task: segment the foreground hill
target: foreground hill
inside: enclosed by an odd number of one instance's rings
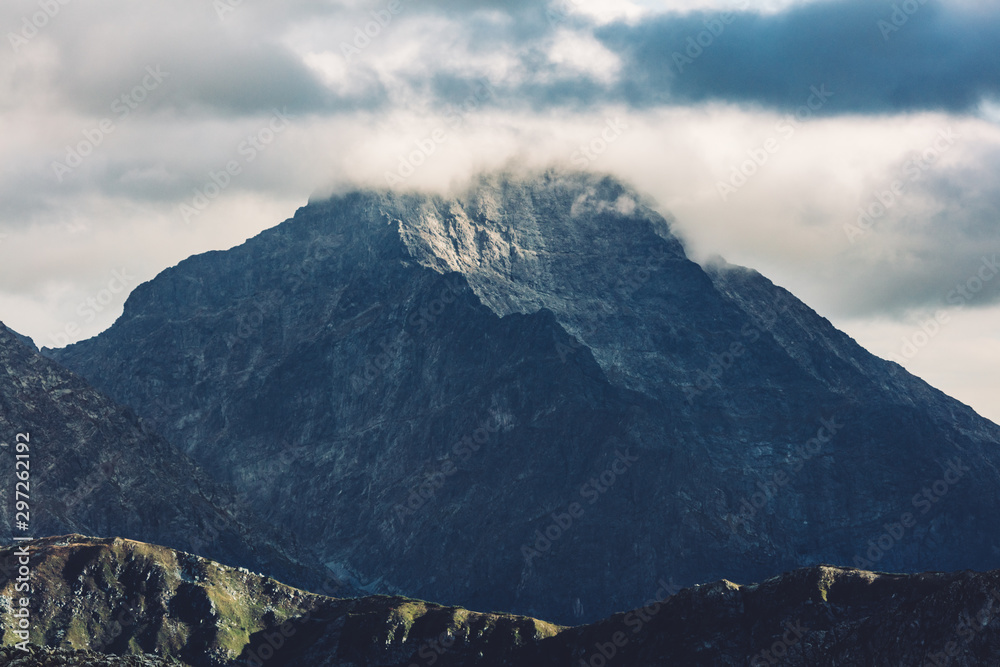
[[[427,649],[425,642],[449,633],[454,643],[448,652],[468,661],[485,652],[495,661],[511,657],[527,644],[556,634],[558,627],[532,619],[501,614],[479,614],[408,599],[381,596],[342,600],[307,593],[243,569],[230,568],[188,553],[117,538],[101,539],[73,535],[39,540],[29,544],[33,587],[30,598],[30,642],[51,647],[133,655],[151,654],[176,658],[194,667],[245,664],[292,665],[408,665],[410,658]],[[17,644],[11,615],[5,614],[3,644]],[[0,599],[16,599],[13,581],[0,588]],[[0,552],[1,563],[11,563],[17,556],[14,547]]]
[[[408,667],[418,665],[502,667],[592,665],[651,666],[785,665],[789,667],[852,665],[950,665],[959,667],[1000,664],[1000,572],[892,575],[822,566],[798,570],[756,585],[741,586],[727,581],[677,591],[666,581],[645,607],[584,626],[565,628],[529,618],[496,613],[484,614],[403,598],[376,596],[360,599],[334,599],[307,593],[263,577],[180,552],[137,542],[68,535],[29,543],[34,585],[30,600],[31,640],[36,654],[66,662],[26,662],[18,650],[0,650],[0,665],[169,665],[175,659],[192,666],[267,665],[278,667]],[[5,613],[4,645],[17,642]],[[10,583],[0,590],[0,599],[15,598]],[[0,563],[15,557],[15,549],[0,550]],[[133,657],[95,657],[94,653]]]
[[[475,608],[507,609],[568,624],[592,620],[642,603],[662,576],[686,585],[724,577],[754,582],[800,566],[827,563],[899,571],[990,569],[1000,564],[1000,530],[991,509],[1000,505],[1000,427],[892,364],[871,355],[796,298],[753,271],[719,264],[704,268],[689,260],[667,222],[624,184],[600,176],[547,172],[527,176],[487,175],[458,198],[362,191],[310,203],[289,220],[230,250],[191,257],[134,290],[116,324],[97,337],[48,354],[141,415],[218,480],[233,485],[266,520],[315,545],[325,562],[369,592],[400,594]],[[275,461],[286,448],[302,454],[275,475]]]

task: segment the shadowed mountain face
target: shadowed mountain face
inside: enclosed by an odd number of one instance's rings
[[[431,667],[511,667],[621,664],[636,667],[671,665],[701,666],[782,664],[791,667],[850,665],[949,665],[956,667],[998,664],[1000,654],[1000,573],[891,575],[822,566],[798,570],[756,585],[741,586],[725,580],[680,591],[665,582],[646,606],[588,625],[567,628],[526,617],[480,613],[400,597],[374,596],[361,599],[334,599],[304,592],[266,578],[187,554],[143,543],[72,535],[38,540],[23,547],[33,566],[33,589],[28,608],[32,622],[30,660],[16,648],[0,648],[0,665],[89,665],[93,667],[139,665],[314,667]],[[18,558],[16,548],[0,549],[0,563]],[[2,595],[18,599],[11,582],[0,588]],[[4,644],[16,642],[7,626]]]
[[[751,270],[719,264],[705,269],[688,260],[665,220],[620,182],[589,175],[545,173],[526,178],[486,176],[459,199],[360,191],[305,206],[294,218],[231,250],[194,256],[135,289],[115,326],[93,339],[47,353],[144,417],[215,477],[235,486],[264,518],[314,545],[324,561],[369,591],[404,594],[477,608],[514,610],[564,623],[592,620],[648,600],[662,578],[683,585],[726,577],[756,581],[794,567],[825,562],[894,570],[989,568],[1000,562],[998,529],[990,510],[1000,502],[1000,428],[888,362],[875,358],[795,298]]]
[[[85,381],[29,348],[11,331],[0,323],[0,463],[7,472],[0,488],[0,520],[13,531],[19,520],[28,523],[14,535],[62,534],[71,530],[157,540],[177,548],[190,549],[299,582],[320,585],[316,564],[304,565],[290,558],[232,491],[208,478],[187,456],[149,430],[132,412],[91,388]],[[14,578],[11,569],[0,570],[0,582]],[[28,504],[24,514],[16,515],[16,500]]]

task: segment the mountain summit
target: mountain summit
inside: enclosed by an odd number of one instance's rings
[[[646,603],[664,579],[682,585],[719,579],[760,580],[791,568],[825,562],[876,570],[991,569],[1000,560],[994,508],[1000,503],[1000,428],[892,363],[874,357],[789,293],[753,271],[720,263],[703,268],[687,258],[669,223],[633,190],[612,178],[580,173],[543,172],[528,175],[486,174],[458,198],[361,190],[306,205],[295,217],[228,251],[193,256],[134,290],[119,321],[96,338],[45,352],[139,414],[216,479],[238,489],[257,514],[313,547],[325,563],[363,590],[529,614],[568,625]]]

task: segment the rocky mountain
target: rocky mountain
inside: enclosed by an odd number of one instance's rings
[[[183,667],[183,663],[172,659],[165,659],[152,656],[119,656],[72,649],[56,649],[29,644],[24,650],[11,646],[0,648],[0,666],[8,667]]]
[[[31,560],[33,589],[27,608],[33,623],[28,655],[13,646],[8,613],[0,665],[150,665],[312,667],[404,667],[437,665],[441,667],[567,666],[616,664],[637,667],[669,665],[705,666],[782,664],[788,667],[862,665],[949,665],[957,667],[1000,664],[1000,572],[905,575],[891,575],[823,566],[802,569],[755,585],[741,586],[725,580],[680,591],[665,581],[644,606],[589,625],[566,628],[525,617],[480,613],[403,598],[380,596],[349,600],[315,596],[243,570],[226,567],[190,554],[121,539],[97,539],[74,535],[42,539],[24,546]],[[0,601],[9,606],[19,595],[9,583],[0,590]],[[19,557],[16,548],[0,551],[0,563]]]
[[[321,586],[320,564],[290,556],[292,541],[282,545],[269,528],[256,519],[235,492],[209,478],[187,456],[151,431],[136,415],[93,389],[83,380],[25,345],[22,339],[0,323],[0,453],[0,464],[4,471],[0,491],[0,521],[16,535],[40,535],[82,531],[99,535],[124,535],[141,539],[154,539],[177,548],[193,550],[306,584]],[[0,576],[5,583],[14,576],[12,570],[5,569]]]
[[[50,648],[175,659],[193,667],[217,667],[233,665],[405,665],[429,650],[427,642],[438,637],[461,664],[489,654],[496,665],[531,643],[556,634],[560,628],[540,621],[503,614],[482,614],[401,598],[336,599],[308,593],[248,571],[227,567],[191,554],[118,538],[100,539],[71,535],[38,540],[23,547],[31,563],[32,588],[29,599],[30,643]],[[12,581],[0,589],[0,603],[6,604],[3,644],[14,645],[22,639],[13,633],[11,607],[19,596]],[[18,548],[0,550],[0,563],[21,558]]]
[[[134,290],[117,322],[101,335],[63,349],[43,351],[139,414],[216,479],[234,486],[267,521],[314,545],[324,562],[368,592],[403,594],[472,608],[509,610],[567,624],[600,618],[646,601],[662,579],[686,585],[719,579],[758,581],[793,568],[824,563],[898,571],[988,569],[1000,563],[1000,532],[990,509],[1000,504],[1000,428],[892,363],[874,357],[801,302],[754,271],[719,263],[704,268],[688,259],[670,224],[642,196],[609,177],[552,171],[528,175],[486,174],[456,198],[362,190],[311,202],[291,219],[230,250],[191,257]]]

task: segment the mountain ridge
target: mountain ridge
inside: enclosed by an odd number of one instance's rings
[[[374,596],[357,599],[334,599],[285,586],[279,582],[186,553],[129,540],[68,535],[35,540],[20,547],[31,555],[33,586],[30,598],[32,645],[25,646],[39,661],[26,664],[137,665],[183,664],[193,667],[252,665],[331,667],[365,664],[372,667],[562,665],[626,664],[640,667],[665,664],[830,666],[848,664],[948,664],[960,667],[995,663],[1000,657],[1000,571],[897,575],[826,566],[805,567],[756,584],[742,585],[722,580],[685,589],[661,580],[654,595],[640,607],[585,625],[567,627],[503,613],[483,613],[400,597]],[[24,665],[25,654],[13,648],[10,626],[5,623],[0,664]],[[0,564],[16,556],[15,547],[0,548]],[[0,600],[9,599],[12,583],[0,584]],[[61,662],[40,662],[45,655],[60,657]]]

